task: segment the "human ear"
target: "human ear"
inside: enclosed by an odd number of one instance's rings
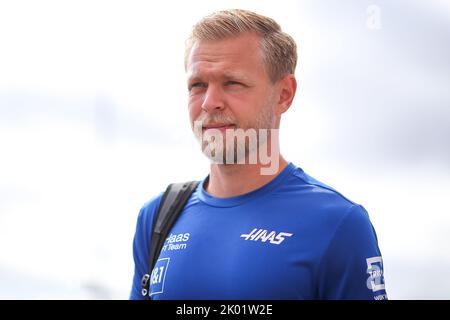
[[[276,115],[279,116],[288,110],[291,105],[295,95],[297,87],[297,82],[293,74],[287,74],[281,78],[278,82],[279,93],[276,108]]]

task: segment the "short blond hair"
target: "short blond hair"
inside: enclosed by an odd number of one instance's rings
[[[297,62],[297,47],[293,38],[289,35],[281,30],[280,25],[273,19],[247,10],[237,9],[231,9],[215,12],[203,18],[193,26],[191,33],[186,42],[185,59],[185,68],[187,68],[187,64],[190,52],[196,41],[203,40],[219,40],[234,37],[246,32],[252,32],[257,34],[260,38],[260,43],[265,69],[270,79],[273,83],[287,74],[294,74]]]

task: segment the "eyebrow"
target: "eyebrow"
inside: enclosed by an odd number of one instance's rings
[[[224,72],[224,75],[223,75],[225,79],[236,79],[245,81],[249,81],[249,79],[244,75],[240,73],[232,72]]]
[[[228,80],[229,79],[233,79],[245,81],[251,81],[246,76],[240,73],[236,72],[225,71],[221,76],[223,78]],[[188,82],[198,81],[202,79],[202,78],[201,74],[195,74],[195,73],[188,77]]]

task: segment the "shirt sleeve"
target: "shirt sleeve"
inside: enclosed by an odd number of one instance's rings
[[[369,219],[367,211],[361,205],[353,205],[348,211],[340,223],[326,250],[319,267],[319,282],[318,287],[320,299],[339,300],[383,300],[387,299],[384,281],[382,256],[378,244],[376,233]]]
[[[134,236],[133,243],[134,272],[130,296],[130,300],[143,300],[144,298],[141,293],[141,280],[144,274],[149,273],[148,267],[150,242],[153,225],[153,219],[159,206],[162,195],[162,193],[145,204],[141,209],[138,216],[135,234]]]

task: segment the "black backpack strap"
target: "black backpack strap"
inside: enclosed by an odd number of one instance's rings
[[[162,198],[154,223],[152,234],[148,268],[149,268],[149,272],[143,276],[141,283],[142,287],[142,295],[149,298],[150,277],[151,273],[168,234],[191,195],[198,185],[200,181],[189,181],[191,182],[169,184]]]

